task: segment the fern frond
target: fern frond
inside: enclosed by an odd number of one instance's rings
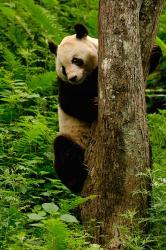
[[[158,36],[156,39],[156,42],[160,47],[164,55],[166,55],[166,45],[163,40],[161,40]]]
[[[3,51],[3,56],[6,62],[7,68],[11,70],[12,71],[14,70],[12,69],[18,68],[20,66],[20,62],[18,60],[17,61],[15,56],[8,48],[4,48]]]
[[[2,4],[0,4],[0,11],[4,14],[7,19],[11,21],[12,20],[14,19],[16,15],[16,11],[13,9],[9,7],[6,7]]]
[[[58,219],[50,219],[46,221],[45,222],[45,227],[48,233],[47,233],[46,237],[47,245],[46,249],[48,250],[53,249],[62,250],[67,249],[67,243],[69,236],[69,230],[68,230],[66,225],[61,220],[57,218]]]
[[[28,27],[26,23],[23,19],[18,13],[17,11],[9,7],[6,7],[1,4],[0,5],[0,10],[7,19],[12,22],[13,21],[15,21],[28,35],[32,40],[33,38],[33,36],[30,29]]]
[[[55,34],[55,30],[56,32],[56,41],[61,39],[61,38],[63,31],[62,27],[59,24],[57,20],[56,15],[52,16],[49,11],[42,7],[36,4],[35,4],[33,0],[21,0],[22,5],[31,13],[32,17],[41,27],[43,31],[44,34],[45,32],[45,36],[53,37]]]
[[[17,123],[17,126],[22,127],[22,130],[23,134],[21,138],[16,140],[15,143],[15,148],[17,152],[31,152],[31,148],[32,148],[39,144],[40,141],[45,141],[50,142],[52,139],[52,133],[49,128],[48,128],[46,119],[42,116],[39,115],[35,118],[30,116],[22,117],[21,116],[21,121]]]
[[[43,73],[33,77],[32,78],[28,83],[27,81],[27,85],[33,90],[42,90],[43,92],[48,90],[52,89],[53,83],[55,80],[55,73],[54,71],[50,71],[50,72]]]

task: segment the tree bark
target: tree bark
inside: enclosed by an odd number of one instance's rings
[[[95,194],[95,198],[81,207],[81,213],[82,219],[88,228],[91,223],[91,232],[96,242],[104,245],[109,249],[123,249],[119,227],[125,224],[129,229],[133,227],[128,219],[121,216],[129,211],[135,212],[138,218],[146,216],[146,209],[148,206],[148,198],[147,191],[149,187],[149,181],[145,174],[146,170],[150,167],[150,160],[148,132],[146,118],[145,91],[145,83],[148,61],[156,31],[157,22],[163,1],[123,0],[119,1],[109,0],[100,0],[99,25],[99,92],[98,103],[99,107],[98,122],[92,126],[92,134],[88,149],[86,153],[86,158],[85,162],[89,170],[89,175],[83,188],[82,195],[86,196],[91,194]],[[151,7],[150,2],[156,4],[155,9],[155,15],[151,13]],[[150,15],[150,21],[146,18],[146,14]],[[148,38],[143,33],[143,25]],[[148,12],[146,2],[149,4]]]

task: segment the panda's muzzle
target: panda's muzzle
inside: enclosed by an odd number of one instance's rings
[[[77,80],[77,76],[76,75],[68,79],[69,82],[75,83]]]

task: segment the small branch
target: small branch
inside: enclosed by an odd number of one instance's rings
[[[154,40],[156,35],[158,24],[159,19],[163,6],[164,0],[144,0],[141,7],[139,21],[140,29],[139,27],[140,33],[140,42],[141,46],[142,62],[144,77],[145,81],[146,80],[148,73],[150,54],[152,53],[150,53],[154,44]]]

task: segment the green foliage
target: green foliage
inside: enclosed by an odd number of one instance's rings
[[[90,32],[91,35],[97,37],[97,28],[98,22],[97,18],[98,14],[98,0],[83,0],[85,1],[79,0],[58,0],[56,1],[60,4],[57,5],[58,11],[58,19],[63,26],[64,24],[65,29],[71,34],[73,33],[73,26],[77,23],[83,23],[89,28]]]
[[[45,223],[46,229],[47,229],[49,233],[47,235],[47,248],[45,249],[57,249],[62,250],[67,249],[67,240],[69,236],[69,232],[66,227],[66,226],[61,220],[57,219],[49,219],[51,220],[47,220],[46,225]]]
[[[166,56],[166,45],[158,36],[156,39],[156,43],[159,45],[162,50],[163,55]]]
[[[38,74],[39,75],[32,77],[30,80],[29,78],[28,84],[29,88],[30,88],[34,91],[41,94],[45,95],[47,92],[47,94],[49,93],[53,93],[53,92],[55,88],[55,86],[53,86],[53,84],[55,80],[55,71],[51,71],[49,72]]]
[[[97,36],[97,22],[98,0],[89,0],[83,1],[65,0],[1,0],[0,5],[0,123],[0,231],[0,249],[21,250],[32,250],[59,249],[67,250],[101,250],[100,245],[90,244],[87,236],[75,215],[77,206],[94,197],[83,198],[74,196],[58,179],[53,169],[53,149],[52,144],[58,130],[57,111],[57,89],[54,58],[48,50],[47,39],[53,39],[57,44],[65,34],[73,33],[73,24],[78,23],[85,23],[89,29],[92,36]],[[135,232],[127,238],[127,249],[142,249],[146,242],[151,249],[165,250],[164,226],[165,210],[164,198],[165,194],[165,182],[164,165],[166,152],[165,139],[166,124],[165,111],[149,116],[154,166],[152,177],[153,181],[153,200],[150,212],[151,232],[145,240],[139,232]],[[157,85],[162,88],[165,81],[165,57],[155,75],[150,75],[149,86],[156,88]],[[165,52],[166,35],[165,28],[165,12],[162,13],[157,42]]]
[[[165,141],[166,135],[166,112],[165,110],[157,114],[149,115],[149,125],[151,133],[150,135],[153,147],[152,146],[153,164],[153,168],[152,179],[153,183],[152,196],[152,205],[150,210],[151,218],[150,216],[151,234],[151,238],[154,248],[154,249],[158,249],[163,250],[166,248],[166,229],[165,225],[166,213],[166,204],[165,200],[166,194],[166,184],[165,186],[166,178],[166,172],[165,168],[166,158],[166,139]]]
[[[55,33],[55,29],[57,33],[57,39],[62,37],[61,36],[62,32],[62,28],[59,24],[56,17],[56,13],[53,14],[55,15],[51,15],[49,11],[39,5],[35,4],[33,0],[27,0],[29,1],[23,0],[20,1],[23,6],[31,16],[37,24],[39,24],[42,29],[43,32],[46,37],[48,36],[53,37]]]

